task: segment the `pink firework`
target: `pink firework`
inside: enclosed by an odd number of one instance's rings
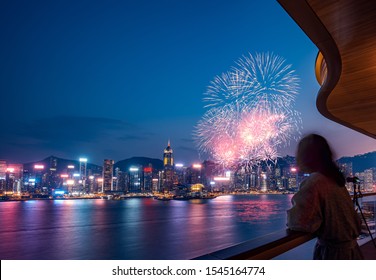
[[[216,162],[220,163],[224,166],[230,166],[234,164],[237,157],[238,149],[236,145],[236,143],[233,138],[232,138],[227,135],[223,135],[213,143],[212,151],[212,155],[216,160]]]
[[[278,156],[277,149],[286,142],[286,137],[293,132],[293,128],[284,114],[278,114],[263,110],[259,111],[255,110],[253,111],[243,113],[243,117],[239,121],[237,128],[237,138],[236,142],[241,144],[239,151],[240,155],[239,159],[244,162],[248,161],[253,162],[257,162],[265,160],[273,160]]]
[[[299,113],[293,109],[294,101],[298,91],[298,79],[290,65],[285,65],[283,58],[267,53],[254,56],[248,56],[238,60],[235,67],[230,71],[216,77],[210,84],[204,96],[205,107],[209,108],[197,125],[194,135],[200,154],[217,162],[226,167],[242,164],[255,165],[261,161],[274,160],[278,157],[278,149],[289,144],[289,140],[299,136],[301,121]]]

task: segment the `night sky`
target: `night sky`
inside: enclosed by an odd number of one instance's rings
[[[176,161],[188,164],[200,159],[192,137],[195,126],[204,113],[203,94],[214,77],[228,70],[241,56],[258,52],[272,52],[285,58],[301,79],[300,90],[295,109],[302,113],[303,127],[302,133],[315,132],[327,137],[338,156],[350,156],[376,150],[375,140],[334,123],[321,116],[314,105],[319,88],[314,75],[314,64],[318,49],[276,1],[251,1],[247,0],[227,1],[67,1],[33,1],[1,0],[0,5],[0,91],[1,95],[0,122],[1,129],[0,146],[0,158],[14,163],[40,160],[51,155],[72,159],[85,156],[93,163],[101,164],[105,158],[117,161],[134,156],[162,158],[163,150],[170,139]],[[294,154],[296,143],[292,142],[280,155]]]

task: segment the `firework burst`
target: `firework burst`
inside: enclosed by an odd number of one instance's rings
[[[285,64],[285,60],[281,57],[273,54],[265,53],[253,55],[244,56],[238,60],[232,70],[214,78],[210,83],[204,95],[203,101],[207,104],[204,107],[210,108],[224,106],[227,104],[237,104],[241,107],[254,107],[259,106],[262,102],[269,110],[276,111],[287,111],[291,109],[299,90],[299,78],[295,75],[295,71],[291,69],[291,65]]]
[[[204,95],[203,101],[207,104],[203,107],[215,108],[228,105],[229,104],[237,104],[241,107],[250,102],[248,96],[251,89],[251,86],[244,75],[246,73],[237,71],[232,72],[222,73],[222,75],[215,77],[213,81],[211,81]]]
[[[243,56],[230,71],[215,77],[208,87],[203,100],[206,104],[207,111],[197,125],[194,135],[200,153],[205,155],[226,167],[241,164],[254,165],[266,160],[275,160],[278,155],[278,149],[287,145],[294,135],[299,135],[301,121],[299,113],[292,108],[299,88],[298,79],[290,65],[285,65],[285,60],[273,54],[266,53],[253,56]]]
[[[254,55],[244,56],[236,62],[236,66],[233,68],[233,72],[238,76],[242,77],[242,85],[243,83],[247,102],[250,107],[256,106],[261,102],[272,111],[290,111],[298,93],[299,87],[299,79],[296,75],[290,64],[285,64],[285,59],[272,53],[262,53]]]

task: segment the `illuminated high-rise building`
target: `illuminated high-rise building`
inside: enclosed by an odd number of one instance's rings
[[[88,192],[87,186],[87,158],[79,158],[80,169],[79,172],[80,181],[80,185],[78,189],[79,192]]]
[[[6,187],[5,189],[7,193],[20,193],[21,191],[23,175],[23,165],[21,164],[12,164],[7,166],[6,173]]]
[[[175,172],[175,181],[177,185],[179,184],[184,185],[186,182],[187,167],[180,163],[176,163],[174,168]]]
[[[5,191],[6,187],[6,173],[7,165],[6,161],[2,160],[0,160],[0,191]]]
[[[128,191],[131,193],[139,193],[143,190],[141,189],[142,179],[142,167],[140,166],[131,166],[129,169],[129,182]]]
[[[102,192],[113,191],[113,169],[114,161],[112,160],[106,159],[104,160],[103,171],[103,179]]]
[[[164,168],[173,168],[174,161],[173,158],[173,151],[170,144],[170,141],[168,141],[168,146],[165,148],[163,156],[163,162]]]
[[[174,166],[173,151],[170,144],[170,141],[168,141],[168,146],[164,149],[163,160],[164,171],[163,174],[164,178],[163,179],[163,185],[164,191],[168,191],[171,190],[174,182]]]
[[[364,190],[367,192],[372,192],[373,190],[373,170],[371,169],[368,169],[364,170]]]
[[[268,189],[267,172],[261,172],[260,177],[260,191],[262,192],[266,192]]]
[[[80,176],[82,180],[85,180],[87,175],[87,158],[79,158],[80,170],[79,169],[80,173]]]
[[[119,191],[120,189],[119,185],[119,181],[121,176],[121,171],[119,167],[118,167],[116,168],[115,169],[115,177],[113,179],[113,188],[115,191]]]
[[[51,156],[49,159],[49,168],[45,170],[46,174],[45,173],[46,178],[45,187],[46,187],[48,192],[52,192],[51,191],[59,186],[60,178],[57,172],[57,168],[58,160],[56,157]]]
[[[33,168],[34,182],[35,183],[33,191],[35,193],[43,193],[44,191],[48,191],[46,190],[48,189],[43,187],[45,180],[46,176],[45,175],[45,165],[43,164],[34,164]]]
[[[151,165],[147,166],[149,167],[144,167],[143,170],[143,191],[146,192],[152,192],[153,184],[153,180],[152,182],[153,176],[153,169]]]
[[[186,179],[188,184],[197,184],[202,183],[202,164],[198,163],[196,163],[187,169]]]

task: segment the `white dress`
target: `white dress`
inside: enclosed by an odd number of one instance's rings
[[[316,244],[313,259],[363,259],[362,255],[356,240],[360,232],[360,219],[354,208],[351,198],[345,187],[338,186],[336,183],[320,173],[312,173],[306,180],[301,183],[300,190],[292,197],[292,208],[287,211],[287,225],[292,230],[314,233],[318,236],[318,240]]]

